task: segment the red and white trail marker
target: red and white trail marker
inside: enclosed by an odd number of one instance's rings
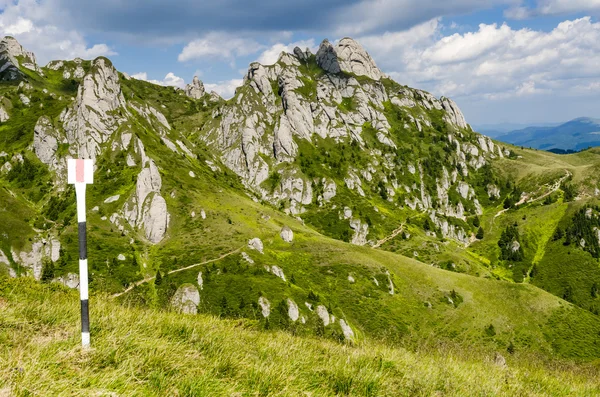
[[[89,159],[68,159],[68,184],[75,184],[76,194],[79,241],[79,261],[80,283],[81,316],[82,330],[82,345],[85,349],[90,346],[89,320],[89,303],[88,280],[87,247],[86,216],[85,200],[86,184],[93,184],[93,160]]]

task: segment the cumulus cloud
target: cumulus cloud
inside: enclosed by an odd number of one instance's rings
[[[189,61],[194,59],[213,58],[231,60],[236,57],[250,55],[256,53],[265,47],[253,39],[234,36],[230,34],[222,32],[210,32],[202,37],[191,41],[184,48],[177,58],[181,62]]]
[[[214,91],[224,98],[227,99],[231,98],[235,93],[236,88],[240,87],[243,83],[243,79],[230,79],[232,80],[221,81],[217,83],[206,83],[204,84],[206,91],[211,92],[209,91]]]
[[[401,83],[427,89],[438,95],[492,99],[532,96],[553,92],[568,96],[577,81],[577,87],[583,87],[600,80],[600,70],[596,65],[600,64],[600,23],[594,22],[588,17],[564,21],[548,32],[528,29],[512,29],[509,25],[483,24],[475,31],[441,37],[441,26],[438,20],[432,20],[406,31],[366,37],[359,39],[374,57],[382,69]]]
[[[294,48],[298,47],[304,50],[308,47],[313,53],[317,51],[318,46],[315,45],[315,40],[313,39],[298,41],[289,44],[277,43],[273,45],[269,48],[261,53],[257,60],[260,63],[264,65],[269,65],[274,64],[277,60],[281,52],[285,52],[292,53]]]
[[[26,49],[35,52],[38,62],[42,65],[53,59],[71,59],[76,57],[89,58],[102,56],[118,55],[111,47],[103,43],[89,47],[84,38],[80,33],[74,30],[66,30],[61,27],[45,22],[42,17],[47,11],[47,5],[42,5],[32,0],[28,0],[15,3],[10,1],[3,5],[3,10],[0,16],[0,36],[9,35],[14,36]]]
[[[167,73],[165,77],[161,80],[149,79],[146,72],[140,72],[131,75],[132,78],[149,82],[157,85],[166,86],[173,86],[181,88],[184,88],[185,82],[183,78],[177,76],[171,72]]]

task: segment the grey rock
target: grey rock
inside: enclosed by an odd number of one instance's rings
[[[264,318],[268,317],[270,314],[270,303],[267,299],[267,298],[261,296],[261,297],[258,298],[258,303],[261,308],[261,312]]]
[[[197,76],[194,76],[192,83],[186,85],[185,89],[184,90],[186,95],[191,98],[195,99],[199,99],[204,96],[205,92],[205,89],[203,83],[199,80]]]
[[[200,302],[200,295],[197,287],[192,284],[184,284],[178,288],[171,300],[171,303],[175,310],[181,313],[186,314],[197,314],[197,309]]]
[[[60,117],[67,135],[69,143],[74,144],[78,147],[78,158],[95,158],[100,152],[100,145],[108,140],[116,130],[123,118],[120,114],[124,112],[125,102],[120,86],[117,70],[104,58],[98,58],[93,61],[91,71],[85,75],[78,89],[77,97],[72,106],[64,110]]]
[[[294,322],[298,320],[299,316],[299,309],[297,304],[292,300],[288,298],[287,300],[288,308],[288,315],[290,319]]]
[[[336,51],[333,45],[326,39],[320,44],[320,45],[318,50],[316,54],[316,61],[318,65],[326,71],[330,73],[340,73],[341,69],[338,60]]]
[[[262,255],[263,251],[263,245],[262,241],[258,238],[254,238],[249,240],[248,245],[249,248],[257,251],[261,253]]]
[[[286,224],[281,230],[280,235],[282,239],[286,242],[291,243],[293,240],[294,235],[292,230]]]

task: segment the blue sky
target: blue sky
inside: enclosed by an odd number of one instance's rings
[[[15,36],[26,48],[35,52],[41,65],[53,59],[92,58],[101,55],[108,56],[120,71],[162,84],[184,85],[197,73],[207,87],[228,98],[239,84],[250,62],[273,63],[282,50],[291,51],[295,45],[316,49],[324,38],[334,41],[346,36],[354,37],[366,48],[380,68],[398,82],[455,99],[471,124],[558,122],[581,116],[600,117],[600,0],[324,0],[247,2],[239,0],[208,2],[189,0],[160,1],[156,0],[103,1],[65,0],[0,0],[0,34]]]

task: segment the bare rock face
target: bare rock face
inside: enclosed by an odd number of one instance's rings
[[[191,284],[184,284],[178,288],[171,301],[172,306],[179,312],[185,314],[197,314],[198,306],[200,302],[200,295],[197,287]]]
[[[56,152],[58,149],[58,138],[57,140],[58,133],[55,131],[51,121],[47,116],[41,116],[38,120],[34,128],[34,137],[33,148],[35,153],[40,160],[51,168],[55,167],[57,162],[56,156]]]
[[[125,100],[121,90],[117,71],[107,59],[101,57],[94,60],[90,72],[86,74],[78,90],[77,97],[74,104],[62,112],[60,117],[67,134],[68,142],[78,144],[80,158],[95,158],[100,152],[100,145],[108,141],[111,136],[116,130],[123,118],[120,114],[125,111]]]
[[[184,90],[186,95],[191,98],[195,99],[199,99],[204,96],[205,92],[205,89],[203,83],[199,80],[197,76],[194,76],[192,83],[186,85],[185,89]]]
[[[42,72],[36,62],[35,55],[31,52],[25,50],[14,37],[6,36],[0,42],[0,80],[7,81],[16,80],[24,77],[24,75],[19,69],[20,66],[37,72]],[[16,57],[23,57],[23,61],[21,65]]]
[[[367,243],[366,237],[368,234],[368,224],[363,222],[359,219],[352,219],[350,222],[350,226],[354,231],[351,241],[352,244],[361,246]]]
[[[359,76],[366,76],[374,80],[379,80],[383,75],[373,60],[363,47],[351,38],[345,37],[334,47],[327,39],[322,42],[316,55],[317,64],[325,70],[331,73],[337,73],[344,72],[353,74]]]
[[[442,97],[441,101],[443,108],[447,113],[445,117],[446,121],[455,126],[459,128],[468,128],[468,125],[461,111],[456,103],[452,100],[448,98]]]
[[[361,45],[351,38],[345,37],[336,45],[336,52],[338,57],[341,70],[345,72],[352,73],[359,76],[366,76],[374,80],[379,80],[383,75],[369,54],[365,51]]]
[[[291,243],[293,240],[293,231],[286,225],[285,227],[284,225],[280,233],[281,238],[286,242]]]
[[[18,253],[13,250],[11,254],[14,262],[18,263],[25,267],[30,269],[34,278],[38,280],[41,278],[43,260],[46,259],[55,262],[59,259],[60,247],[60,243],[57,239],[51,238],[50,240],[39,238],[32,242],[31,251],[23,251]]]
[[[318,50],[316,54],[316,61],[319,66],[325,70],[330,73],[340,73],[341,71],[336,51],[333,45],[326,39],[320,44],[320,45]]]
[[[142,219],[142,222],[146,238],[151,242],[156,244],[163,239],[167,229],[169,221],[169,216],[165,199],[158,194],[154,194],[150,203],[150,204],[144,207],[144,215]]]
[[[160,173],[153,160],[148,158],[143,153],[142,161],[145,166],[138,175],[135,195],[124,205],[123,212],[125,217],[131,226],[144,229],[145,236],[149,241],[155,244],[163,240],[169,224],[170,217],[165,199],[161,195],[162,179]],[[138,145],[140,152],[143,151],[143,146],[139,140]]]

